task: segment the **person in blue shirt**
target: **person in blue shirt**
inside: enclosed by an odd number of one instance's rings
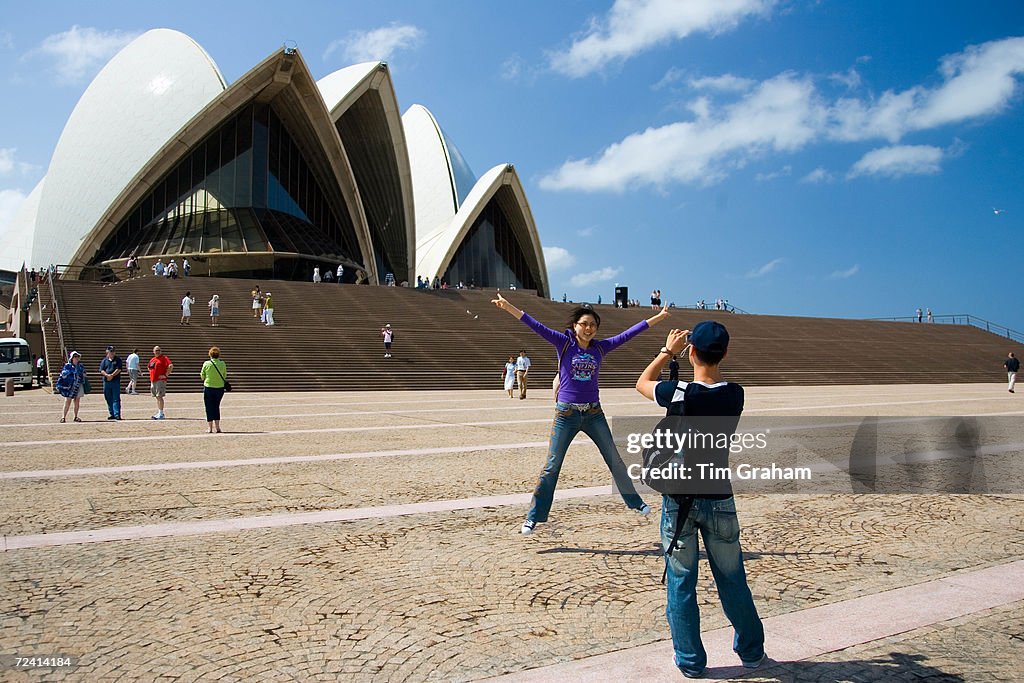
[[[698,531],[701,537],[723,609],[734,629],[733,648],[745,668],[758,668],[767,660],[764,650],[764,630],[747,583],[739,539],[740,531],[731,485],[725,492],[702,495],[663,495],[661,538],[666,561],[667,616],[673,643],[675,664],[687,678],[700,678],[705,672],[707,654],[700,638],[700,617],[696,592],[698,568]],[[672,329],[665,344],[637,381],[636,390],[666,409],[668,416],[739,418],[744,406],[744,389],[738,384],[725,381],[719,367],[727,352],[730,337],[725,327],[714,320],[696,324],[693,331]],[[680,353],[686,355],[693,370],[693,381],[657,381],[667,360]]]
[[[112,344],[106,347],[106,355],[100,364],[99,371],[103,378],[103,392],[108,408],[109,415],[107,419],[118,421],[122,419],[120,402],[121,380],[123,365],[121,358],[115,352],[115,348]]]

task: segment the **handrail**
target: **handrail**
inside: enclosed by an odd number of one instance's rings
[[[51,302],[53,310],[54,322],[56,326],[58,334],[58,338],[61,354],[60,362],[67,358],[68,351],[66,347],[63,335],[62,326],[57,298],[56,289],[54,283],[54,276],[52,271],[50,277],[46,278],[50,288]],[[45,325],[42,326],[45,334]],[[47,366],[49,369],[50,365],[48,362]]]
[[[1024,343],[1024,333],[970,314],[943,314],[932,316],[931,323],[944,324],[967,325],[975,327],[1019,343]],[[903,316],[898,317],[871,318],[867,320],[881,321],[910,322],[925,324],[929,324],[928,320],[914,316]]]

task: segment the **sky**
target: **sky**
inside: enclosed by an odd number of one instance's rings
[[[513,162],[522,178],[545,251],[553,297],[608,302],[617,283],[646,303],[653,288],[678,306],[721,297],[750,313],[842,317],[911,316],[919,306],[938,315],[967,313],[1024,331],[1021,260],[1024,253],[1024,4],[1018,0],[900,0],[558,0],[434,0],[359,2],[251,2],[103,3],[54,2],[33,6],[0,0],[0,232],[45,171],[64,124],[89,82],[118,50],[147,29],[172,27],[203,45],[230,84],[290,40],[318,79],[353,63],[379,59],[389,62],[400,108],[421,104],[429,108],[478,176],[498,163]]]

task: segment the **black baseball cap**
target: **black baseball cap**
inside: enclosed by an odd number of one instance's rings
[[[698,351],[714,353],[724,353],[728,350],[729,335],[724,325],[711,320],[698,323],[690,333],[689,342]]]

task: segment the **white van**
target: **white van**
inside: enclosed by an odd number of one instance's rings
[[[2,385],[8,377],[13,377],[17,383],[21,383],[24,388],[31,389],[34,371],[31,361],[31,356],[28,342],[20,338],[0,338],[0,385]]]

